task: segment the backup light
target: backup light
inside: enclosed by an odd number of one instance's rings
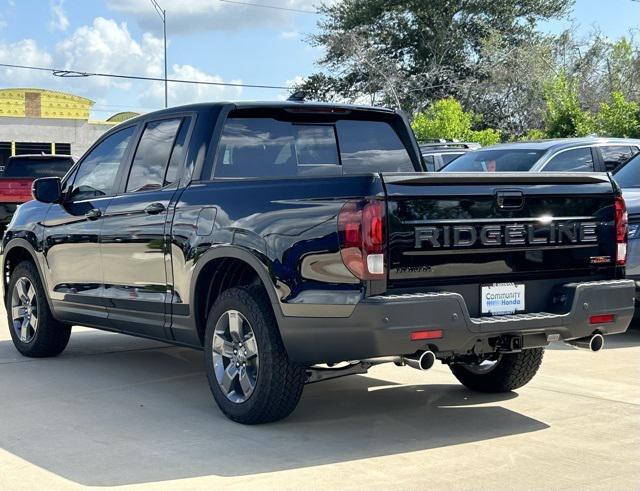
[[[616,232],[617,254],[616,260],[617,264],[622,266],[626,264],[628,235],[628,215],[625,202],[622,196],[616,196],[615,201],[615,224]]]
[[[385,275],[385,257],[384,253],[385,243],[385,206],[383,201],[371,199],[360,201],[348,201],[341,209],[338,219],[338,230],[341,255],[343,262],[350,272],[360,279],[367,280],[383,279]]]

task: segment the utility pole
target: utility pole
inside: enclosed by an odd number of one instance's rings
[[[164,54],[164,73],[165,95],[165,108],[169,107],[168,106],[168,86],[167,53],[167,41],[166,18],[166,10],[162,9],[156,0],[150,0],[154,8],[160,17],[163,23]]]

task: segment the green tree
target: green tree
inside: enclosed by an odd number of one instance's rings
[[[546,104],[545,120],[546,132],[549,137],[556,138],[563,138],[581,136],[586,136],[594,132],[595,128],[594,119],[589,112],[582,108],[574,85],[564,73],[546,83],[544,93]]]
[[[435,102],[425,111],[417,114],[411,124],[418,140],[422,141],[435,139],[466,140],[480,143],[484,146],[500,142],[500,132],[494,129],[474,130],[471,126],[477,118],[472,113],[464,111],[460,102],[450,97]]]
[[[472,0],[344,0],[322,6],[323,18],[319,24],[319,33],[311,37],[312,44],[323,48],[325,53],[319,64],[332,77],[326,80],[334,89],[336,80],[349,81],[340,87],[345,98],[352,100],[365,97],[378,103],[399,107],[410,113],[425,107],[429,102],[451,95],[458,96],[465,81],[478,78],[477,62],[482,56],[483,41],[492,34],[498,36],[511,47],[529,43],[538,21],[559,17],[567,13],[574,0]],[[305,83],[294,88],[305,90]]]
[[[632,101],[627,101],[624,95],[620,92],[613,92],[611,96],[611,103],[606,102],[602,103],[596,120],[599,133],[607,136],[629,138],[636,138],[640,137],[640,105]]]

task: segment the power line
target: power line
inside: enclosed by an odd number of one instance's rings
[[[66,78],[82,78],[94,76],[99,77],[147,81],[164,82],[166,78],[129,75],[95,72],[90,72],[42,67],[23,65],[0,63],[0,67],[9,68],[25,69],[52,73],[55,76]],[[291,87],[283,86],[256,84],[249,84],[226,82],[217,82],[179,79],[168,78],[168,82],[177,83],[196,84],[214,86],[253,88],[281,90],[289,90]]]
[[[237,0],[219,0],[220,2],[238,5],[258,7],[262,8],[300,13],[320,15],[321,12],[314,10],[310,10],[293,8],[283,7],[272,5],[257,3],[249,2],[245,2]]]

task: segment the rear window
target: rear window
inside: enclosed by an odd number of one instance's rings
[[[30,158],[13,157],[7,164],[4,170],[3,177],[25,178],[60,177],[64,176],[73,164],[72,158],[58,158],[52,159],[40,158],[36,159]]]
[[[640,155],[637,155],[627,163],[620,167],[613,175],[614,179],[621,188],[636,188],[640,187]]]
[[[310,175],[332,175],[379,172],[413,171],[414,167],[407,151],[394,129],[387,122],[341,120],[331,123],[302,123],[283,121],[270,118],[229,118],[225,123],[217,153],[215,165],[215,177],[268,177]]]
[[[514,172],[529,171],[545,152],[527,149],[502,149],[500,150],[485,150],[467,153],[458,157],[448,165],[442,168],[442,172]]]

